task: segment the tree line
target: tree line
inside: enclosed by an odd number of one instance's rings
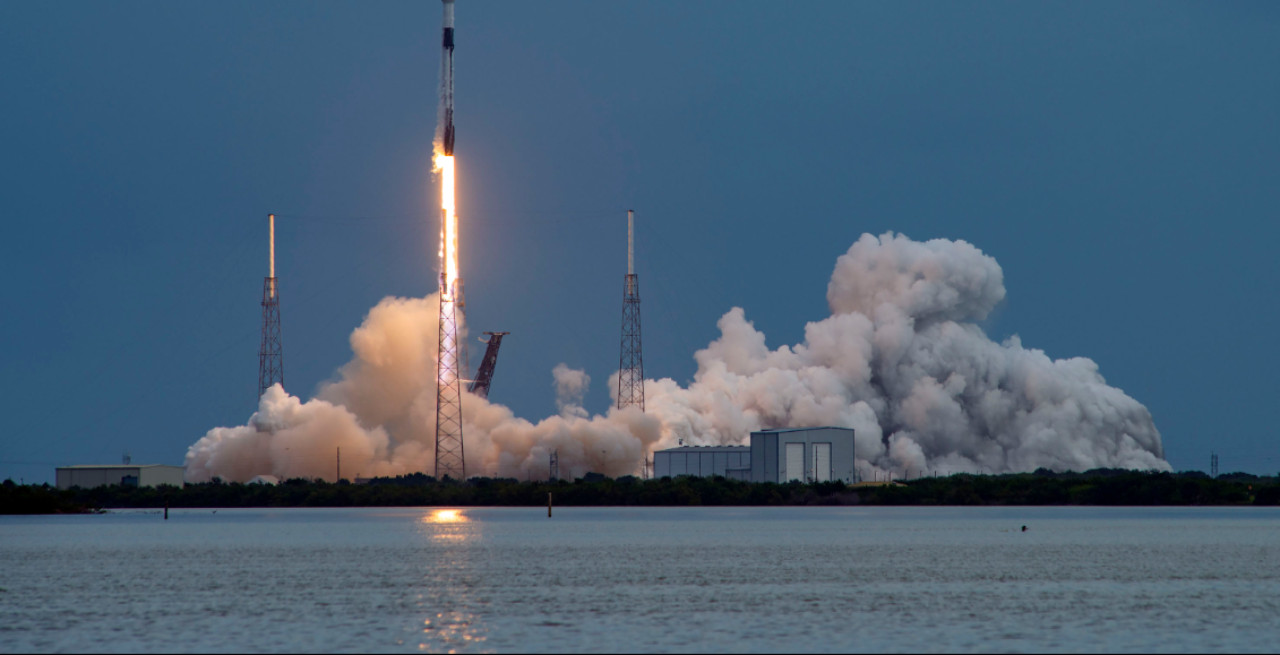
[[[506,478],[472,478],[465,481],[440,480],[421,474],[374,479],[358,484],[293,478],[276,485],[214,482],[162,487],[110,486],[61,490],[46,485],[19,485],[8,479],[0,487],[0,514],[34,514],[86,512],[123,508],[383,507],[392,506],[544,506],[550,493],[556,506],[725,506],[810,505],[1129,505],[1280,505],[1280,478],[1237,473],[1212,478],[1200,472],[1167,473],[1101,469],[1078,473],[1055,473],[1043,469],[1034,473],[993,475],[960,474],[911,480],[883,485],[847,485],[842,482],[802,483],[753,483],[719,477],[682,477],[645,480],[630,476],[614,479],[593,475],[573,481],[532,482]]]

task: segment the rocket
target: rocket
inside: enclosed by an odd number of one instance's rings
[[[441,120],[443,155],[452,156],[454,145],[453,100],[454,91],[453,82],[454,20],[454,0],[443,0],[443,28],[441,86]]]

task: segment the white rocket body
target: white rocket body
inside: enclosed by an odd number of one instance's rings
[[[453,61],[454,39],[454,0],[443,0],[443,30],[442,53],[441,88],[441,110],[440,122],[442,131],[440,141],[445,155],[452,156],[454,143],[453,106]]]
[[[269,278],[271,279],[270,288],[270,294],[273,299],[276,294],[275,251],[274,244],[275,240],[274,219],[274,214],[269,214]]]

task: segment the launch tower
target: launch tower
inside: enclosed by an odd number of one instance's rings
[[[275,272],[274,241],[274,214],[269,214],[269,274],[264,280],[262,304],[262,336],[259,357],[259,389],[257,398],[261,398],[266,389],[277,383],[283,384],[283,366],[281,332],[277,280]]]
[[[442,479],[446,476],[456,480],[466,480],[463,440],[461,380],[458,369],[457,324],[455,318],[455,301],[444,285],[445,276],[442,272],[441,277],[437,371],[435,478]]]
[[[631,406],[637,406],[644,411],[644,379],[642,353],[640,301],[638,286],[638,277],[634,271],[634,212],[628,209],[628,246],[627,273],[624,279],[624,297],[622,317],[622,326],[621,349],[618,382],[617,405],[619,409]]]
[[[443,0],[443,30],[439,120],[437,138],[436,166],[441,173],[441,230],[437,375],[435,477],[441,479],[447,476],[456,480],[466,480],[462,418],[462,392],[457,331],[457,313],[462,302],[462,286],[457,266],[458,234],[454,195],[453,63],[454,37],[454,0]]]

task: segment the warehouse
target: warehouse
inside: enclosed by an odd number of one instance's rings
[[[720,476],[749,479],[751,449],[746,446],[684,446],[654,452],[654,473],[657,478],[686,475],[702,477]]]
[[[854,430],[848,428],[830,427],[794,428],[758,431],[750,433],[750,446],[686,446],[654,452],[654,473],[657,478],[685,475],[704,477],[716,475],[755,482],[787,482],[793,480],[809,482],[843,481],[847,483],[855,482]]]
[[[751,433],[751,480],[755,482],[787,482],[793,480],[812,482],[843,481],[847,483],[855,482],[854,430],[848,428],[830,427],[767,430]]]
[[[68,489],[73,487],[88,488],[112,485],[151,487],[170,485],[180,487],[184,486],[184,467],[163,465],[141,465],[124,464],[120,465],[79,465],[56,468],[56,484],[59,489]]]

